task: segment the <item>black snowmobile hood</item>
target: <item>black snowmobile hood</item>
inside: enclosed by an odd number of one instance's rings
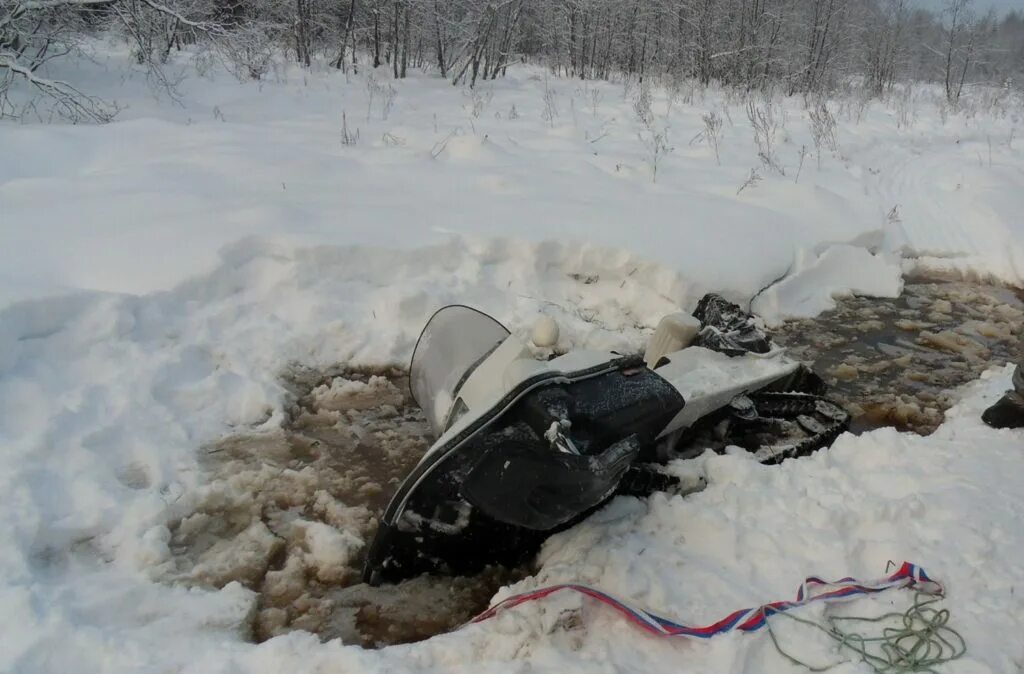
[[[457,424],[438,440],[401,484],[385,510],[382,521],[390,525],[394,525],[404,509],[410,494],[425,477],[438,468],[467,441],[493,424],[521,398],[537,388],[549,385],[570,383],[631,367],[645,367],[640,356],[621,356],[594,366],[573,372],[544,372],[520,382],[487,411],[460,428]]]

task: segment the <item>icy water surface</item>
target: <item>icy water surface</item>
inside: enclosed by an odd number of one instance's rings
[[[852,298],[841,300],[836,309],[812,319],[792,321],[772,333],[777,342],[788,347],[791,355],[811,364],[830,386],[830,395],[852,411],[854,432],[885,426],[929,434],[942,422],[944,412],[952,403],[952,390],[976,378],[992,365],[1021,361],[1024,302],[1014,290],[973,283],[910,280],[898,299]]]
[[[363,557],[388,498],[430,445],[429,427],[410,397],[405,371],[336,369],[332,371],[292,370],[283,377],[295,397],[286,422],[277,433],[233,436],[200,451],[210,480],[194,513],[173,525],[173,549],[178,569],[172,580],[211,588],[237,580],[258,593],[259,601],[251,626],[252,638],[259,641],[297,629],[369,647],[416,641],[454,628],[485,608],[496,590],[528,573],[528,569],[491,570],[473,578],[420,578],[397,586],[371,588],[359,582]],[[855,432],[885,425],[926,433],[933,431],[951,402],[950,390],[974,378],[990,365],[1020,358],[1024,303],[1012,291],[973,283],[908,282],[904,295],[896,300],[853,298],[841,301],[837,309],[814,319],[790,322],[774,332],[775,340],[789,347],[791,354],[812,364],[832,387],[831,394],[853,412]]]
[[[406,373],[396,370],[316,372],[298,370],[286,377],[296,400],[280,433],[232,436],[200,451],[212,481],[198,510],[174,526],[172,544],[183,581],[198,585],[220,587],[236,579],[259,594],[258,609],[252,624],[252,639],[259,641],[297,629],[369,647],[416,641],[454,628],[486,608],[496,589],[521,577],[523,572],[495,568],[472,578],[421,578],[395,586],[372,588],[359,581],[363,557],[390,496],[401,479],[411,471],[429,445],[429,426],[409,395]]]

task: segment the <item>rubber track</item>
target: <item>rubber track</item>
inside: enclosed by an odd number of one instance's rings
[[[750,396],[759,414],[759,418],[751,423],[767,423],[787,421],[799,424],[798,417],[802,415],[812,417],[824,427],[822,431],[813,434],[794,444],[769,445],[761,447],[752,453],[758,461],[765,464],[776,464],[787,458],[803,456],[830,445],[849,427],[850,416],[841,406],[826,397],[802,393],[785,393],[761,392]]]

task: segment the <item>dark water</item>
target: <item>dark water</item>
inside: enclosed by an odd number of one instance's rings
[[[812,364],[831,386],[830,394],[854,413],[854,432],[885,426],[928,434],[942,422],[944,412],[953,403],[953,389],[978,377],[981,372],[998,363],[1019,362],[1024,354],[1021,341],[1024,304],[1016,291],[972,282],[908,281],[902,296],[896,299],[852,298],[841,300],[836,309],[812,319],[791,321],[773,332],[777,342],[788,347],[792,356]]]
[[[419,578],[399,585],[371,588],[359,582],[364,554],[386,504],[400,480],[412,470],[430,444],[429,425],[408,394],[407,374],[400,370],[338,370],[330,372],[295,369],[285,379],[296,400],[280,433],[231,436],[201,451],[210,486],[195,513],[173,526],[172,547],[180,573],[172,580],[217,588],[235,580],[258,592],[258,608],[251,625],[251,637],[258,642],[296,629],[369,647],[416,641],[453,629],[485,609],[496,590],[524,576],[525,570],[490,569],[472,578]],[[316,543],[324,528],[358,537],[349,554],[326,555],[339,547]]]

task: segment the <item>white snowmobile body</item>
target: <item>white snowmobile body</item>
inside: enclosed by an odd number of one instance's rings
[[[692,425],[741,397],[793,376],[803,367],[779,349],[728,354],[699,346],[686,346],[687,336],[668,335],[660,325],[646,356],[653,368],[638,357],[583,349],[543,361],[497,321],[467,306],[446,306],[429,320],[416,346],[410,368],[410,388],[438,438],[399,488],[384,513],[363,572],[367,582],[395,581],[425,572],[471,573],[490,563],[516,563],[552,532],[574,523],[612,496],[631,468],[670,457],[676,439]],[[681,348],[664,354],[665,346]]]

